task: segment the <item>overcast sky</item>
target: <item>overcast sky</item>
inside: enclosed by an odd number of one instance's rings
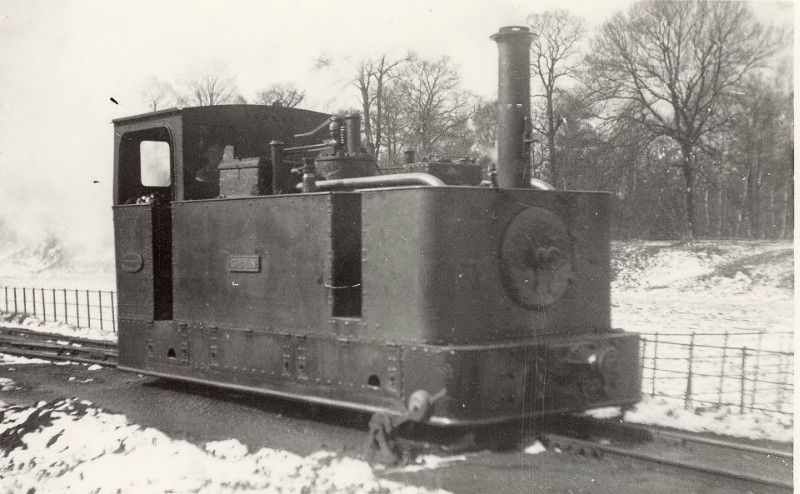
[[[34,225],[24,233],[34,238],[50,232],[73,239],[90,238],[85,252],[92,254],[111,242],[112,119],[145,111],[140,90],[150,75],[175,83],[196,68],[222,67],[235,78],[240,91],[248,99],[257,90],[272,83],[291,81],[308,91],[308,109],[333,110],[355,99],[346,81],[353,63],[368,55],[386,52],[400,55],[411,49],[426,57],[450,56],[461,70],[464,87],[489,98],[496,95],[496,47],[488,38],[500,25],[523,24],[529,13],[564,7],[594,26],[632,3],[628,0],[562,1],[550,0],[530,1],[406,0],[389,2],[340,0],[298,1],[60,1],[0,0],[0,216],[19,224]],[[793,10],[789,4],[754,2],[755,9],[769,22],[792,22]],[[334,68],[323,73],[314,70],[314,60],[323,55],[335,60]]]

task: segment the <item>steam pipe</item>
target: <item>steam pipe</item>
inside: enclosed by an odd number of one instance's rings
[[[547,182],[536,178],[530,178],[530,187],[537,190],[556,190],[554,186]]]
[[[401,174],[396,174],[338,179],[316,181],[315,185],[317,191],[349,190],[356,189],[373,188],[415,185],[438,187],[446,185],[443,181],[432,175],[425,173],[403,173]],[[302,184],[297,184],[297,190],[302,190]]]
[[[531,32],[526,26],[505,26],[489,38],[498,43],[499,57],[498,88],[498,185],[502,188],[513,188],[530,187],[526,179],[529,175],[526,171],[528,167],[524,139],[526,131],[525,119],[530,116],[530,54]]]
[[[272,195],[289,193],[291,185],[291,170],[284,162],[284,143],[279,141],[272,141],[269,143],[270,149],[272,176]]]
[[[357,154],[361,152],[361,146],[360,115],[359,113],[354,113],[345,117],[346,132],[347,136],[346,149],[347,153],[351,155]]]

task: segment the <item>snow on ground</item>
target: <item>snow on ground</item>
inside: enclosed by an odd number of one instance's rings
[[[37,358],[30,358],[18,356],[11,355],[0,353],[0,366],[26,365],[27,364],[48,364],[52,363],[51,361]]]
[[[6,327],[17,328],[76,337],[108,341],[117,341],[117,333],[107,330],[101,330],[97,328],[80,328],[60,322],[54,321],[44,321],[37,317],[21,314],[15,314],[0,312],[0,325]]]
[[[624,422],[658,426],[694,432],[715,434],[759,440],[768,440],[782,442],[793,442],[793,423],[790,415],[753,411],[742,414],[734,407],[721,407],[717,409],[705,409],[697,408],[689,410],[685,409],[682,402],[658,397],[644,396],[638,404],[624,413]],[[607,407],[588,411],[587,415],[599,419],[619,417],[621,412],[618,407]]]
[[[613,326],[639,332],[653,333],[666,331],[686,333],[697,332],[770,332],[793,331],[793,250],[791,242],[759,241],[700,241],[690,244],[659,242],[615,242],[612,248],[612,268],[614,279],[612,283]]]
[[[764,412],[749,412],[741,415],[737,410],[725,407],[715,410],[685,410],[682,405],[663,398],[644,397],[642,401],[631,410],[626,412],[624,418],[626,422],[655,425],[696,432],[705,432],[736,437],[744,437],[754,439],[765,439],[783,442],[793,442],[793,426],[791,416]]]
[[[544,452],[548,449],[538,440],[532,444],[526,447],[523,451],[527,454],[536,455]]]
[[[156,429],[131,424],[124,415],[108,413],[86,401],[70,399],[51,402],[41,402],[31,407],[0,405],[0,448],[5,454],[0,460],[0,490],[7,492],[86,492],[101,493],[190,492],[202,493],[247,492],[303,493],[312,492],[384,493],[392,492],[411,493],[431,491],[376,477],[368,463],[322,450],[306,457],[284,451],[265,448],[249,453],[246,446],[233,439],[206,443],[202,448],[186,441],[172,439]]]
[[[644,392],[672,395],[678,398],[647,397],[624,417],[628,421],[761,439],[792,440],[792,415],[754,411],[739,414],[738,407],[691,403],[689,410],[683,409],[690,333],[704,333],[694,339],[696,344],[708,346],[695,348],[693,356],[693,397],[714,402],[740,403],[741,374],[747,377],[744,404],[791,411],[792,381],[789,375],[788,388],[772,383],[755,388],[751,379],[758,378],[767,382],[780,380],[785,373],[791,374],[793,357],[767,352],[754,359],[757,349],[785,352],[793,349],[794,314],[793,307],[793,245],[788,241],[699,241],[690,244],[670,242],[616,242],[612,247],[612,318],[614,327],[643,333],[650,340],[644,348],[646,365],[651,366],[656,349],[652,341],[657,333],[660,341],[657,351],[659,371],[653,384],[653,370],[644,369]],[[744,372],[741,368],[742,346],[752,352]],[[715,347],[729,346],[727,352]],[[726,366],[719,377],[723,361]]]
[[[448,456],[444,457],[436,455],[422,455],[415,458],[413,463],[402,467],[388,470],[392,472],[416,472],[435,469],[457,462],[465,461],[467,457],[463,455],[453,456]],[[375,470],[382,470],[383,466],[377,466]]]
[[[677,289],[689,287],[712,289],[718,294],[725,292],[745,293],[753,286],[771,287],[791,290],[793,286],[793,246],[791,241],[729,241],[702,240],[691,243],[639,241],[612,242],[612,269],[614,276],[612,291],[648,290],[662,288]]]

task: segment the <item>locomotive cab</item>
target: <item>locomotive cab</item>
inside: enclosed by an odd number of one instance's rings
[[[347,408],[405,416],[441,425],[483,424],[600,406],[634,404],[639,398],[638,335],[610,329],[609,195],[602,192],[560,191],[531,186],[526,140],[529,123],[528,29],[509,27],[493,36],[500,49],[498,164],[481,183],[478,164],[437,159],[407,163],[403,173],[385,173],[361,147],[358,115],[338,116],[275,106],[237,105],[176,109],[115,120],[115,169],[114,212],[119,308],[119,367],[137,372]]]

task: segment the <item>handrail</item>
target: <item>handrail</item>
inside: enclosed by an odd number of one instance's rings
[[[418,172],[409,173],[347,178],[342,179],[318,180],[315,183],[315,191],[322,191],[345,190],[355,189],[374,188],[398,186],[415,185],[438,187],[446,185],[442,180],[430,174]],[[302,183],[296,186],[296,190],[302,190]]]

